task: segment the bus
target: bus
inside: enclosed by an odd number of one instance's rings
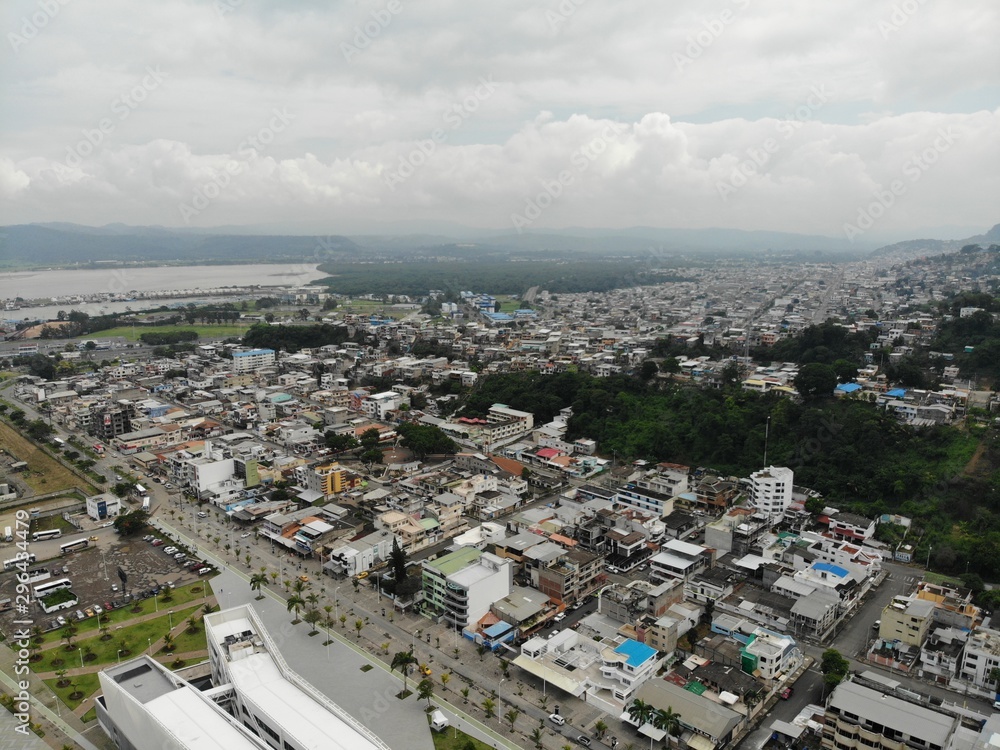
[[[82,538],[60,545],[60,555],[66,555],[76,551],[84,549],[88,547],[89,543],[87,538]]]
[[[44,531],[34,532],[32,536],[32,541],[37,542],[61,537],[62,531],[58,529],[53,529]]]
[[[34,564],[37,560],[37,556],[33,553],[30,553],[22,557],[17,557],[4,561],[3,566],[4,570],[8,571],[16,569],[19,564],[27,566],[26,565]]]
[[[65,578],[55,580],[43,583],[33,587],[34,596],[39,599],[62,589],[68,589],[72,586],[70,579]]]

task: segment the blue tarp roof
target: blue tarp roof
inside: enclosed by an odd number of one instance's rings
[[[625,641],[614,649],[616,653],[625,655],[627,658],[627,665],[635,667],[640,666],[650,658],[656,655],[656,650],[645,644],[630,639]]]
[[[861,389],[860,385],[856,383],[845,383],[843,384],[839,384],[836,388],[836,390],[847,393],[852,393]]]
[[[833,564],[822,562],[817,562],[813,564],[813,568],[817,570],[827,572],[842,578],[848,576],[848,571],[844,568]]]
[[[890,397],[896,398],[900,398],[904,397],[906,393],[905,389],[898,388],[887,391],[886,395]]]

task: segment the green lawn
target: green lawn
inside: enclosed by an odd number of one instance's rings
[[[174,589],[171,602],[163,602],[162,597],[145,599],[138,602],[141,611],[136,613],[132,612],[133,603],[127,604],[121,608],[109,611],[99,617],[92,617],[76,624],[78,632],[81,636],[99,629],[99,624],[109,624],[113,630],[115,626],[131,620],[142,615],[158,611],[162,612],[182,606],[197,598],[211,594],[211,590],[206,581],[199,581]],[[61,640],[60,631],[56,630],[46,633],[43,639],[43,643]]]
[[[190,633],[186,630],[179,635],[175,636],[174,643],[176,647],[172,652],[166,652],[161,649],[157,655],[162,656],[170,654],[178,654],[204,650],[207,650],[207,642],[204,628],[200,617],[197,617],[197,627],[194,633]]]
[[[84,666],[94,666],[117,661],[122,638],[125,639],[128,656],[136,655],[149,646],[148,639],[155,641],[162,637],[169,630],[170,616],[164,611],[163,616],[149,620],[124,626],[119,630],[114,628],[110,631],[111,639],[105,641],[98,635],[73,641],[76,649],[68,652],[61,646],[44,651],[42,659],[32,665],[34,672],[51,672],[61,667],[68,668],[80,668],[81,654],[89,646],[97,657],[89,662],[84,660]],[[175,626],[193,614],[198,608],[191,607],[185,610],[174,610],[172,621]],[[53,664],[58,659],[64,660],[62,665]]]
[[[96,709],[94,706],[82,715],[81,720],[85,724],[90,722],[96,720]]]
[[[94,339],[119,336],[131,341],[138,341],[141,333],[169,333],[181,331],[194,331],[202,338],[209,338],[239,336],[244,336],[250,325],[219,325],[197,324],[192,325],[178,324],[179,325],[149,326],[121,326],[89,334],[87,339]]]
[[[524,308],[524,304],[520,299],[509,297],[507,298],[498,298],[501,304],[500,312],[507,313],[511,313],[515,310]]]
[[[480,741],[461,731],[453,727],[448,727],[442,732],[431,731],[432,739],[434,744],[435,750],[466,750],[470,747],[476,750],[492,750],[492,746]],[[428,714],[428,723],[430,723],[430,714]]]
[[[87,697],[99,689],[99,679],[97,673],[75,676],[71,679],[76,683],[76,688],[70,686],[63,688],[56,687],[57,678],[48,679],[44,681],[49,687],[70,709],[74,709]],[[73,700],[68,697],[75,690],[82,692],[81,696]]]

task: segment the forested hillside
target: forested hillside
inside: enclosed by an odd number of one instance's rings
[[[737,389],[715,390],[652,384],[631,377],[595,378],[578,372],[549,376],[534,372],[487,377],[466,399],[462,414],[483,414],[495,401],[534,413],[540,423],[549,419],[562,408],[572,405],[574,414],[569,424],[571,436],[596,438],[604,456],[616,452],[620,459],[642,458],[711,468],[723,474],[745,477],[763,465],[765,427],[770,416],[767,463],[793,467],[796,483],[821,491],[831,504],[872,516],[893,510],[916,519],[912,540],[922,548],[933,546],[941,568],[962,573],[968,560],[971,569],[989,577],[1000,576],[1000,478],[996,430],[974,432],[954,427],[911,428],[867,403],[829,399],[799,404],[780,396],[754,394]],[[975,453],[976,461],[967,475],[964,471]]]

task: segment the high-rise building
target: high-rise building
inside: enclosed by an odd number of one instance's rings
[[[752,474],[750,488],[751,502],[756,509],[771,520],[779,520],[792,501],[792,497],[794,474],[790,468],[770,466]]]

